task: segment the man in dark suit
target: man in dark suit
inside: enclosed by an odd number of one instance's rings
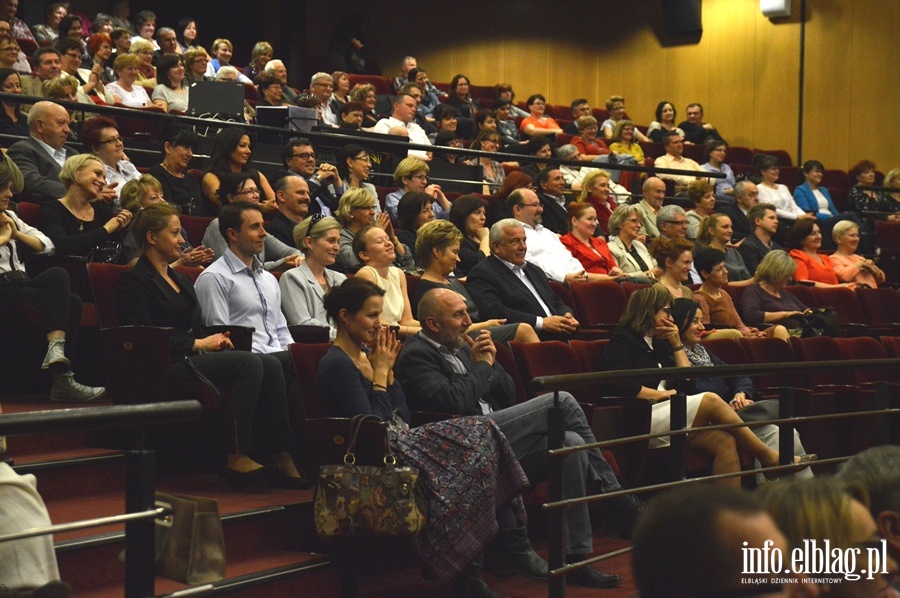
[[[748,180],[736,182],[734,189],[734,195],[735,203],[731,204],[723,205],[716,210],[726,215],[731,219],[733,229],[732,242],[736,243],[741,240],[752,234],[752,226],[747,216],[748,211],[759,202],[759,193],[756,184]]]
[[[778,232],[779,222],[775,206],[769,203],[757,204],[748,210],[747,217],[753,227],[753,233],[744,238],[738,249],[744,263],[751,275],[755,274],[757,268],[762,260],[770,251],[783,248],[772,239]]]
[[[547,410],[555,404],[553,394],[546,394],[514,406],[515,390],[512,379],[495,360],[496,349],[488,331],[484,331],[473,341],[466,331],[472,323],[461,295],[447,289],[433,289],[423,296],[418,309],[422,332],[406,340],[393,369],[412,407],[458,415],[489,415],[503,432],[532,483],[547,477]],[[612,492],[621,489],[613,471],[600,452],[596,450],[571,454],[565,464],[566,498],[581,497],[592,491]],[[571,506],[567,512],[567,549],[569,561],[580,560],[592,552],[592,532],[587,505]],[[560,406],[565,410],[565,446],[575,446],[595,442],[595,438],[579,405],[569,393],[560,393]],[[503,559],[518,563],[530,549],[523,528],[502,530],[498,539]],[[568,575],[568,583],[590,587],[614,587],[620,583],[618,576],[602,574],[590,568],[584,568]],[[617,521],[629,527],[641,505],[630,496],[622,496],[603,503]],[[509,551],[519,554],[518,558],[510,559]]]
[[[577,330],[579,323],[572,315],[572,310],[553,291],[543,270],[525,260],[527,247],[525,229],[520,221],[513,219],[503,219],[493,225],[490,232],[491,255],[470,270],[467,280],[467,287],[484,319],[506,319],[507,323],[528,323],[536,330],[542,340],[566,340]]]
[[[294,242],[293,231],[296,225],[308,215],[311,201],[308,183],[302,177],[295,175],[281,177],[274,185],[277,212],[265,226],[267,232],[289,247],[298,248]]]
[[[542,217],[544,227],[560,235],[568,233],[568,223],[566,206],[567,200],[564,195],[565,187],[565,181],[561,172],[558,167],[552,166],[541,171],[534,180],[539,198],[544,210]]]
[[[47,101],[40,101],[33,106],[28,116],[30,136],[13,144],[9,149],[8,155],[23,173],[25,184],[24,192],[39,195],[41,201],[51,201],[64,197],[67,188],[58,180],[61,168],[66,159],[79,153],[64,145],[70,132],[69,125],[69,114],[61,105]]]

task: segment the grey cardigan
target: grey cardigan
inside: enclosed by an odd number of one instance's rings
[[[300,266],[289,270],[282,275],[279,282],[281,289],[281,308],[286,318],[288,325],[306,325],[328,327],[334,332],[334,328],[329,325],[324,306],[325,292],[316,280],[305,260]],[[324,273],[329,288],[339,285],[347,279],[345,275],[327,268]]]

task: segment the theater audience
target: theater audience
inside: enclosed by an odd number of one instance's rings
[[[662,101],[657,106],[655,113],[656,120],[649,123],[647,134],[652,141],[657,142],[663,142],[665,134],[669,132],[677,132],[682,138],[684,135],[684,131],[675,125],[676,112],[673,103],[666,101]]]
[[[486,226],[486,209],[489,203],[476,195],[467,194],[459,197],[452,203],[449,219],[462,234],[458,255],[459,261],[455,268],[455,272],[458,277],[464,278],[473,267],[490,255],[489,230]]]
[[[22,113],[18,102],[3,101],[0,113],[0,134],[24,137],[29,134],[29,130],[26,116]],[[9,68],[0,68],[0,91],[12,94],[22,94],[20,75],[15,71]],[[2,48],[0,48],[0,55],[2,55]],[[0,44],[4,43],[0,38]]]
[[[633,277],[646,277],[651,283],[660,272],[655,261],[640,238],[642,225],[641,212],[636,205],[623,204],[615,209],[609,219],[609,246],[610,252],[623,272]]]
[[[812,282],[816,286],[837,286],[839,283],[829,256],[819,252],[822,244],[822,234],[816,220],[806,220],[795,222],[789,233],[787,246],[790,251],[790,256],[797,265],[794,275],[794,280],[804,282]]]
[[[605,139],[611,141],[617,141],[615,131],[620,122],[626,121],[625,106],[625,97],[618,95],[612,95],[606,101],[606,108],[609,116],[601,125],[602,134]],[[635,130],[632,122],[632,128],[631,132],[635,142],[640,141],[650,141],[650,139],[639,131]]]
[[[372,282],[380,289],[385,290],[383,309],[381,316],[388,326],[399,326],[398,333],[403,338],[417,333],[421,328],[419,322],[414,319],[407,287],[407,281],[404,272],[393,264],[395,260],[395,243],[385,230],[377,226],[367,226],[355,234],[352,246],[353,251],[362,265],[354,277]]]
[[[168,373],[169,383],[173,385],[196,382],[200,373],[214,384],[228,391],[225,406],[227,457],[222,476],[234,489],[242,489],[265,478],[269,470],[249,456],[257,452],[271,456],[280,475],[271,479],[273,484],[299,476],[290,454],[294,446],[293,433],[289,423],[286,387],[280,362],[272,356],[235,350],[227,332],[207,335],[197,297],[189,278],[168,266],[178,257],[182,240],[177,212],[169,205],[162,203],[145,208],[135,225],[134,234],[141,242],[143,254],[134,267],[122,275],[117,286],[117,310],[120,323],[126,325],[169,326],[171,359]],[[250,228],[239,210],[230,208],[222,213],[224,233],[230,236],[249,235]],[[259,439],[254,427],[265,440],[254,447],[254,441]]]
[[[309,209],[310,213],[322,213],[326,216],[332,215],[338,204],[338,199],[344,190],[344,183],[338,169],[335,165],[324,162],[318,165],[314,148],[308,139],[300,137],[290,138],[282,148],[282,163],[286,169],[286,174],[294,174],[304,179],[308,186],[310,195],[314,202],[310,204]]]
[[[632,120],[622,119],[616,125],[611,137],[612,142],[609,147],[611,153],[629,155],[633,157],[638,165],[643,165],[645,160],[643,149],[637,142],[642,135]]]
[[[514,107],[506,100],[498,100],[494,102],[494,110],[497,121],[497,130],[501,135],[501,139],[503,151],[517,153],[521,153],[522,147],[528,142],[522,139],[514,117],[510,111]]]
[[[609,154],[610,150],[607,145],[598,135],[599,129],[596,118],[589,114],[580,117],[575,121],[578,128],[578,135],[574,137],[570,141],[587,160],[592,160],[591,156],[596,156]]]
[[[595,208],[591,204],[582,202],[571,202],[568,207],[569,231],[566,235],[561,236],[559,240],[581,264],[588,276],[587,280],[616,280],[624,275],[623,271],[619,268],[604,239],[595,235],[598,224]]]
[[[467,77],[461,74],[456,74],[451,81],[449,93],[446,103],[455,108],[460,117],[473,120],[478,112],[478,105],[472,97],[470,93],[470,83]]]
[[[803,315],[808,308],[786,288],[794,275],[797,265],[784,250],[773,250],[766,255],[757,267],[754,277],[755,284],[748,286],[740,296],[739,307],[742,320],[751,326],[766,324],[780,324],[789,330],[801,329],[801,322],[796,318]]]
[[[751,284],[752,276],[745,264],[741,254],[735,247],[731,246],[732,227],[730,219],[726,214],[714,213],[706,217],[701,223],[697,240],[697,248],[710,247],[725,254],[725,263],[730,283],[734,286],[745,286]]]
[[[776,212],[780,220],[792,225],[794,221],[810,219],[815,220],[815,215],[804,211],[795,201],[789,190],[785,185],[777,183],[780,175],[778,160],[775,156],[764,154],[753,157],[758,168],[761,181],[758,185],[759,197],[760,202],[773,204],[776,208]]]
[[[854,222],[845,220],[837,223],[832,230],[833,239],[837,246],[837,250],[830,257],[833,268],[839,282],[864,284],[874,289],[886,282],[886,275],[872,260],[856,254],[860,241],[859,226]]]
[[[181,112],[186,112],[189,104],[189,88],[184,85],[185,69],[181,56],[177,54],[164,54],[157,65],[157,77],[158,83],[151,96],[152,104],[168,112],[174,111]]]
[[[38,97],[45,97],[42,87],[43,82],[59,77],[62,71],[61,64],[61,54],[55,47],[40,47],[32,54],[32,61],[34,65],[33,71],[33,75],[21,73],[21,82],[24,95]]]
[[[524,342],[540,342],[532,327],[526,323],[506,324],[502,319],[483,320],[475,303],[464,284],[451,275],[459,261],[459,252],[462,235],[458,228],[448,221],[432,221],[421,228],[416,246],[417,262],[424,271],[411,296],[412,314],[416,317],[419,302],[428,291],[439,288],[449,289],[461,296],[463,300],[472,324],[466,330],[476,340],[481,330],[490,330],[491,338],[496,342],[507,342],[513,340]]]
[[[339,247],[341,225],[335,218],[315,215],[300,222],[294,229],[294,243],[302,252],[305,259],[298,267],[289,270],[282,275],[279,281],[281,291],[281,308],[289,325],[315,326],[329,328],[332,340],[338,331],[334,325],[329,323],[324,305],[324,298],[331,289],[341,284],[348,278],[344,275],[329,268],[335,263]]]
[[[850,168],[849,175],[851,182],[855,181],[848,194],[847,201],[852,210],[863,216],[865,212],[886,212],[886,214],[878,214],[872,215],[878,220],[896,220],[900,218],[897,214],[900,210],[900,205],[895,201],[891,201],[882,191],[864,190],[859,187],[864,186],[874,186],[876,179],[876,164],[869,160],[861,160]]]
[[[218,202],[215,209],[207,203],[199,181],[188,171],[193,155],[193,151],[198,143],[198,138],[192,131],[175,123],[164,123],[160,128],[160,137],[162,141],[162,162],[151,167],[148,172],[160,181],[167,201],[177,206],[182,214],[206,216],[214,215],[218,208]]]
[[[738,250],[748,271],[753,275],[761,261],[767,253],[773,250],[783,248],[772,239],[778,231],[778,218],[773,204],[762,203],[753,205],[746,214],[746,219],[750,221],[753,233],[741,240]],[[738,188],[745,184],[753,184],[745,182],[739,182]]]
[[[730,166],[724,162],[727,151],[727,142],[721,140],[717,140],[707,143],[704,152],[705,163],[700,167],[710,172],[724,174],[725,178],[710,179],[714,181],[716,198],[720,200],[725,200],[725,203],[732,203],[728,201],[734,194],[734,188],[736,181],[734,173]]]
[[[346,190],[355,189],[364,189],[376,200],[375,205],[376,215],[381,213],[381,207],[375,187],[368,179],[372,164],[368,151],[362,146],[350,143],[336,152],[336,166],[339,176],[344,183]]]
[[[543,137],[554,136],[564,132],[559,124],[552,118],[545,115],[546,100],[544,96],[540,94],[536,94],[529,97],[527,104],[530,115],[522,120],[519,126],[521,132],[529,137]],[[550,143],[554,141],[554,137],[549,137]]]
[[[481,575],[479,548],[498,531],[497,513],[528,483],[504,436],[490,419],[458,418],[409,429],[410,412],[401,386],[394,378],[394,366],[400,347],[396,334],[382,326],[383,291],[369,282],[353,278],[332,289],[325,299],[326,313],[337,329],[334,345],[320,362],[316,382],[318,397],[329,416],[350,417],[360,414],[372,414],[389,423],[389,440],[401,464],[417,467],[427,481],[425,485],[431,521],[423,534],[411,539],[416,552],[439,582],[446,583],[460,574],[457,590],[464,595],[487,596],[490,592]],[[462,518],[456,504],[447,496],[465,496],[470,505]],[[444,464],[437,464],[432,457],[435,451],[442,452]],[[363,344],[374,346],[370,354],[362,350]],[[472,543],[462,540],[474,534]],[[447,545],[455,546],[457,550],[447,551]]]
[[[829,193],[827,188],[821,186],[825,168],[823,164],[816,160],[807,160],[802,167],[802,171],[805,181],[794,189],[793,196],[798,206],[805,212],[815,214],[825,239],[831,239],[831,232],[836,223],[843,220],[850,220],[860,225],[860,218],[856,213],[850,212],[839,213]]]
[[[720,250],[710,247],[698,249],[694,255],[694,264],[703,282],[698,289],[693,292],[693,298],[700,306],[703,324],[721,328],[732,328],[740,332],[744,338],[754,338],[771,337],[789,340],[788,330],[782,325],[764,326],[762,331],[756,327],[747,326],[741,319],[729,294],[724,287],[730,283],[725,254]]]
[[[609,235],[609,219],[617,205],[615,197],[611,194],[609,173],[601,168],[590,172],[584,177],[578,202],[584,202],[589,204],[594,208],[597,221],[597,229],[591,236],[601,235],[605,236]]]
[[[498,192],[506,178],[505,170],[500,162],[490,157],[478,157],[471,163],[480,165],[482,169],[483,181],[485,184],[481,192],[487,195]],[[496,153],[500,147],[500,135],[496,130],[484,129],[478,133],[470,146],[470,149]]]
[[[621,371],[662,367],[691,367],[672,314],[672,295],[663,287],[656,285],[632,293],[616,330],[601,358],[600,371]],[[746,427],[739,427],[720,430],[699,432],[686,438],[687,446],[702,452],[712,459],[713,474],[740,472],[740,459],[737,453],[738,448],[751,454],[765,467],[777,466],[779,462],[778,452],[769,448]],[[677,390],[660,377],[632,383],[609,384],[601,389],[604,395],[634,397],[652,402],[652,409],[650,434],[668,431],[670,427],[671,398]],[[687,396],[687,427],[694,428],[712,424],[741,423],[740,416],[718,395],[711,392],[700,392]],[[649,440],[651,449],[667,446],[671,442],[667,436]],[[716,482],[739,489],[740,478],[734,477]]]
[[[376,209],[377,200],[370,192],[363,188],[349,189],[341,196],[335,217],[340,221],[343,227],[340,234],[339,249],[335,264],[335,268],[344,273],[353,274],[360,268],[361,264],[353,248],[353,242],[356,234],[364,228],[375,225],[381,227],[394,244],[395,262],[398,267],[405,269],[414,269],[414,253],[396,237],[389,215],[385,212],[378,213]]]
[[[374,112],[377,100],[377,95],[374,85],[366,83],[367,84],[358,84],[353,87],[349,93],[349,97],[352,102],[358,102],[363,105],[364,110],[361,128],[365,130],[371,130],[379,121],[378,115]]]
[[[274,193],[267,178],[252,166],[251,158],[252,154],[252,141],[246,130],[240,127],[228,127],[221,130],[215,137],[211,152],[209,169],[203,176],[201,184],[206,200],[216,209],[222,206],[218,192],[219,181],[225,174],[241,172],[254,175],[258,178],[261,192],[261,201],[265,213],[274,213]]]
[[[434,215],[431,196],[422,192],[408,192],[402,196],[397,207],[397,216],[398,224],[396,232],[398,239],[408,247],[412,248],[416,246],[417,230],[426,223],[434,220]]]
[[[40,214],[42,228],[56,247],[56,256],[79,256],[91,261],[116,262],[120,259],[121,247],[116,234],[127,227],[133,215],[125,209],[114,214],[112,206],[98,199],[108,192],[105,176],[105,166],[98,157],[86,153],[68,158],[60,171],[59,179],[65,187],[65,194],[59,199],[42,203]]]
[[[112,189],[115,195],[113,206],[114,211],[121,209],[119,194],[123,186],[129,181],[140,178],[140,173],[134,165],[126,159],[124,151],[124,142],[119,131],[118,124],[110,118],[102,116],[96,116],[84,122],[81,131],[81,138],[85,152],[97,156],[104,163],[107,183],[116,184]]]
[[[550,166],[539,172],[534,181],[538,198],[543,209],[541,216],[543,225],[551,231],[559,235],[564,234],[568,229],[565,205],[571,200],[565,196],[565,180],[560,170],[554,166]],[[508,197],[507,206],[511,208]]]
[[[41,369],[49,370],[52,378],[50,401],[69,402],[85,402],[93,400],[104,394],[105,388],[85,386],[74,380],[70,359],[80,325],[82,312],[82,301],[71,289],[69,276],[63,268],[51,267],[32,277],[26,266],[26,258],[52,255],[56,248],[48,235],[27,224],[8,207],[12,196],[13,174],[6,164],[0,162],[0,308],[28,305],[38,309],[48,345]],[[65,353],[68,340],[69,356]]]
[[[373,133],[390,134],[393,129],[398,128],[406,133],[410,143],[421,145],[432,145],[424,129],[418,124],[414,122],[418,105],[416,100],[413,96],[406,94],[399,94],[393,98],[391,117],[380,119],[372,128]],[[430,151],[419,149],[411,149],[407,152],[409,157],[416,157],[422,160],[430,160]],[[364,119],[363,128],[369,127]],[[364,100],[364,105],[368,106]],[[360,101],[354,98],[355,101]]]
[[[467,280],[467,287],[483,318],[502,319],[509,323],[526,323],[532,326],[542,340],[568,340],[577,330],[579,323],[572,315],[572,310],[553,291],[549,284],[547,274],[539,267],[526,261],[526,233],[521,222],[511,217],[495,223],[491,228],[490,237],[491,255],[470,270]]]
[[[447,218],[451,206],[450,202],[444,194],[439,185],[435,184],[429,185],[427,179],[429,168],[427,161],[411,156],[399,161],[392,178],[401,186],[399,190],[389,193],[385,198],[385,209],[392,219],[397,220],[397,205],[404,194],[410,192],[423,192],[433,198],[433,211],[436,218],[443,219]]]
[[[693,260],[692,252],[693,244],[688,240],[681,238],[671,238],[661,237],[654,240],[649,247],[649,253],[663,270],[655,286],[662,288],[669,292],[673,298],[682,297],[691,299],[693,291],[684,284],[690,280],[690,272]]]
[[[687,224],[686,237],[691,240],[696,240],[698,236],[701,221],[715,211],[716,203],[716,199],[712,185],[705,179],[695,179],[688,184],[687,191],[687,195],[693,206],[692,209],[686,212]]]
[[[114,103],[119,103],[125,106],[134,108],[148,106],[151,102],[145,86],[137,84],[139,58],[133,54],[123,54],[116,57],[113,63],[113,68],[118,78],[106,86],[108,93],[112,96]]]

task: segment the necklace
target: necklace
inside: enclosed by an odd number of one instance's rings
[[[164,160],[161,164],[162,168],[168,172],[168,173],[177,178],[184,178],[186,174],[182,173],[177,173],[172,170],[166,163]]]
[[[74,208],[68,205],[66,206],[73,215],[79,222],[79,232],[84,232],[84,222],[86,221],[88,213],[92,210],[92,206],[89,204],[86,211],[80,216],[75,212]]]

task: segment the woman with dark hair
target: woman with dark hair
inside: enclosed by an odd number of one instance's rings
[[[81,140],[85,152],[97,156],[105,165],[107,183],[118,183],[113,189],[117,195],[113,210],[118,211],[121,207],[119,200],[119,194],[122,188],[128,181],[140,178],[141,174],[133,164],[125,158],[124,144],[118,129],[118,125],[113,119],[103,116],[97,116],[84,121],[81,132]]]
[[[254,81],[257,87],[260,98],[257,102],[257,106],[283,106],[290,104],[284,100],[283,91],[280,80],[274,73],[264,71],[257,76]]]
[[[693,292],[684,284],[690,279],[690,272],[693,260],[692,254],[693,244],[685,238],[673,238],[659,237],[650,244],[649,253],[658,264],[662,272],[655,286],[664,289],[671,294],[673,298],[682,297],[691,299]]]
[[[81,17],[73,14],[68,14],[60,20],[59,29],[59,37],[54,44],[55,47],[62,39],[68,38],[76,41],[80,44],[82,57],[82,61],[90,64],[91,58],[87,51],[86,44],[83,35],[83,26]]]
[[[422,225],[433,220],[434,216],[432,205],[433,198],[425,193],[421,192],[407,192],[401,198],[397,207],[397,213],[398,227],[396,233],[401,242],[411,248],[416,246],[416,240],[417,232]]]
[[[894,213],[900,211],[900,204],[885,197],[884,193],[880,191],[864,190],[860,189],[861,186],[874,186],[876,179],[876,164],[869,160],[860,160],[848,172],[851,181],[856,181],[848,194],[848,204],[853,210],[861,215],[865,212],[888,212],[892,215],[882,214],[875,215],[875,219],[893,219]]]
[[[428,136],[433,143],[437,134],[446,131],[457,133],[458,125],[458,113],[456,108],[448,104],[439,104],[433,111],[435,131]]]
[[[197,40],[197,28],[195,19],[191,17],[183,17],[178,23],[176,30],[176,38],[183,54],[189,49],[198,45]]]
[[[683,130],[676,126],[676,111],[673,104],[667,101],[662,101],[656,106],[655,115],[656,120],[650,123],[647,134],[652,141],[659,143],[663,141],[664,134],[669,131],[675,131],[684,136]]]
[[[59,35],[59,27],[63,18],[67,16],[67,10],[68,2],[62,3],[53,3],[48,6],[45,13],[45,23],[35,25],[31,28],[35,38],[39,45],[45,42],[52,43],[58,39]]]
[[[794,200],[789,190],[785,185],[777,183],[780,175],[779,160],[774,156],[766,154],[754,155],[754,164],[758,170],[758,175],[761,179],[758,184],[759,198],[759,203],[770,203],[776,206],[776,213],[780,220],[786,220],[792,222],[808,219],[815,220],[815,216],[804,211]]]
[[[747,326],[741,319],[729,294],[723,289],[729,282],[725,253],[712,247],[699,248],[694,257],[694,264],[702,282],[700,288],[693,293],[693,298],[701,307],[703,324],[736,329],[746,338],[772,337],[788,340],[789,334],[784,326],[778,325],[764,327],[763,331],[755,327]]]
[[[727,365],[701,344],[706,322],[699,303],[680,298],[673,301],[672,314],[674,322],[678,327],[685,352],[692,367],[711,367]],[[698,377],[689,381],[689,393],[712,393],[722,398],[736,412],[753,404],[754,389],[750,377],[744,376],[720,377],[709,371],[709,377],[704,378]],[[777,425],[767,424],[751,428],[755,436],[773,450],[778,450],[779,432]],[[802,456],[801,461],[806,462],[817,460],[817,455],[808,455],[800,440],[799,434],[794,429],[794,454]],[[798,478],[813,478],[812,472],[807,468],[794,474]],[[757,475],[758,483],[765,483],[765,477]],[[761,464],[757,460],[754,467],[759,468]]]
[[[10,135],[29,136],[29,131],[26,116],[21,112],[19,103],[15,102],[3,101],[2,104],[3,108],[0,112],[0,134]],[[7,68],[0,68],[0,91],[11,94],[22,94],[20,75],[15,70]],[[0,39],[0,45],[4,42]]]
[[[570,202],[567,209],[569,232],[560,237],[560,241],[584,267],[585,272],[592,275],[591,280],[616,280],[625,275],[610,252],[606,241],[601,237],[593,236],[598,225],[596,210],[590,203],[580,202]]]
[[[462,234],[459,252],[459,262],[455,268],[456,276],[465,277],[472,268],[490,255],[489,230],[486,226],[486,209],[489,203],[476,195],[467,194],[459,197],[452,203],[449,219]]]
[[[564,132],[558,123],[552,118],[545,115],[546,100],[542,94],[536,94],[528,97],[527,104],[530,115],[522,120],[520,124],[520,131],[524,134],[530,137],[534,137],[539,136],[543,138],[550,136],[548,142],[555,142],[555,135],[560,134]]]
[[[720,140],[716,140],[707,144],[704,150],[704,155],[705,163],[700,167],[710,172],[724,174],[726,178],[719,178],[715,179],[715,194],[717,198],[725,198],[733,196],[736,180],[732,169],[724,162],[727,150],[727,143]]]
[[[814,213],[822,230],[822,234],[826,243],[831,247],[831,232],[837,222],[844,220],[849,220],[859,225],[861,224],[860,218],[856,213],[850,212],[839,213],[829,193],[827,188],[821,186],[825,168],[823,164],[816,160],[807,160],[802,167],[802,171],[805,181],[794,189],[793,196],[798,206],[805,212]]]
[[[162,162],[150,168],[148,172],[161,182],[166,200],[177,206],[182,214],[208,216],[214,215],[218,208],[218,203],[215,210],[208,205],[198,180],[189,171],[190,162],[193,157],[193,152],[199,141],[192,131],[174,122],[163,124],[160,128],[160,137],[162,141]]]
[[[449,583],[462,569],[466,585],[486,587],[477,565],[469,564],[498,530],[497,511],[512,506],[519,510],[519,501],[510,502],[526,484],[526,479],[505,437],[489,417],[454,418],[409,429],[410,413],[402,388],[395,378],[393,368],[401,347],[396,334],[382,325],[383,291],[368,281],[352,278],[333,288],[325,298],[325,309],[337,332],[333,346],[320,361],[316,383],[318,398],[329,416],[350,417],[360,414],[372,414],[389,424],[389,440],[401,464],[419,468],[429,507],[429,522],[424,533],[412,539],[414,549],[439,583]],[[464,500],[468,508],[459,510],[459,500]],[[433,458],[435,454],[443,455],[439,462]]]
[[[545,136],[534,136],[527,142],[526,149],[527,154],[539,160],[543,160],[552,157],[552,141]],[[548,164],[542,161],[534,161],[521,168],[520,172],[529,176],[532,180],[536,179],[539,173],[546,168]]]
[[[794,280],[802,282],[812,282],[814,286],[827,287],[832,287],[840,285],[829,256],[819,252],[822,244],[822,234],[818,222],[814,220],[802,220],[796,222],[792,227],[788,235],[787,246],[790,250],[789,255],[797,265],[794,275]],[[849,283],[852,287],[856,283]]]
[[[462,143],[458,138],[455,131],[443,130],[436,134],[433,141],[433,145],[437,147],[454,147],[458,148],[462,147]],[[433,160],[451,163],[462,163],[462,158],[459,154],[451,152],[434,152],[433,156]]]
[[[0,33],[0,68],[20,72],[20,70],[17,66],[19,54],[21,51],[18,41],[8,34],[4,33]]]
[[[482,109],[476,114],[475,121],[475,127],[476,137],[483,129],[487,129],[496,132],[498,129],[496,113],[491,109]]]
[[[701,221],[714,212],[716,204],[716,200],[713,187],[707,179],[695,179],[688,184],[687,191],[688,198],[693,205],[692,209],[686,212],[687,224],[686,238],[690,240],[696,240],[698,236]]]
[[[487,195],[499,191],[506,177],[504,168],[501,163],[489,157],[478,157],[472,162],[481,165],[482,169],[484,186],[482,192]],[[470,146],[470,149],[496,153],[500,147],[500,135],[496,130],[486,129],[482,129],[478,134]]]
[[[478,106],[474,99],[470,96],[470,83],[467,77],[461,74],[456,74],[451,81],[449,96],[446,103],[455,108],[459,116],[473,120],[478,111]]]
[[[167,112],[175,111],[186,112],[189,104],[189,89],[184,85],[185,75],[185,68],[181,56],[177,54],[165,54],[160,59],[157,65],[157,76],[158,84],[151,95],[152,103]]]
[[[680,337],[679,330],[672,318],[672,296],[663,288],[655,286],[635,291],[630,297],[617,329],[603,353],[600,367],[601,371],[622,371],[663,367],[690,367],[690,362]],[[749,452],[765,466],[778,466],[779,453],[767,447],[747,427],[737,427],[726,430],[700,431],[686,437],[688,447],[702,452],[711,457],[713,474],[740,472],[740,461],[736,448]],[[650,401],[653,405],[650,428],[652,434],[664,432],[670,429],[671,397],[677,392],[671,385],[659,377],[636,383],[625,383],[605,386],[602,391],[609,396],[627,396]],[[694,428],[710,425],[742,423],[739,417],[719,395],[708,391],[687,396],[687,427]],[[669,442],[667,436],[650,440],[651,449],[667,446]],[[733,477],[719,483],[740,487],[740,478]]]
[[[236,201],[246,201],[255,204],[259,204],[261,191],[259,185],[258,172],[232,172],[223,175],[217,192],[222,206],[227,205]]]
[[[225,407],[228,451],[222,476],[234,489],[242,489],[267,477],[271,485],[292,489],[309,488],[309,483],[302,479],[291,457],[294,439],[289,420],[287,391],[282,368],[278,359],[268,354],[234,350],[228,333],[207,334],[197,297],[189,278],[171,268],[169,264],[179,257],[182,243],[181,226],[176,209],[165,203],[158,203],[143,209],[132,231],[144,253],[134,267],[123,274],[117,286],[116,306],[121,325],[163,326],[171,329],[168,380],[171,385],[195,382],[202,376],[218,387],[228,390]],[[255,431],[263,433],[265,454],[269,454],[277,470],[273,473],[249,456],[256,453],[253,442],[261,437]],[[232,228],[239,228],[242,213],[236,212],[237,221]]]
[[[33,278],[28,274],[25,262],[26,256],[47,256],[54,252],[54,244],[47,235],[26,223],[9,208],[13,179],[12,173],[5,163],[0,162],[0,281],[0,309],[26,305],[32,306],[40,312],[48,347],[41,368],[50,371],[52,378],[50,401],[81,402],[91,401],[106,392],[102,387],[88,387],[75,381],[70,361],[66,354],[66,343],[68,339],[70,350],[75,344],[75,337],[79,329],[82,311],[82,301],[71,289],[69,276],[64,269],[56,267],[47,268]]]
[[[367,149],[357,144],[348,144],[336,152],[336,167],[341,178],[345,183],[345,191],[352,189],[365,189],[375,201],[375,212],[376,216],[382,212],[375,187],[372,183],[368,182],[369,173],[371,168],[371,159]]]
[[[275,194],[264,174],[258,172],[251,164],[252,148],[251,139],[246,130],[241,127],[229,127],[220,131],[214,140],[210,158],[210,167],[201,180],[204,195],[209,202],[216,208],[220,207],[219,197],[217,193],[220,178],[230,172],[255,173],[258,178],[262,196],[261,201],[264,213],[270,213],[274,211]]]
[[[515,105],[515,93],[510,83],[499,83],[495,85],[495,94],[494,98],[495,102],[499,100],[505,101],[509,103],[509,110],[513,117],[525,117],[530,116],[528,112]]]

